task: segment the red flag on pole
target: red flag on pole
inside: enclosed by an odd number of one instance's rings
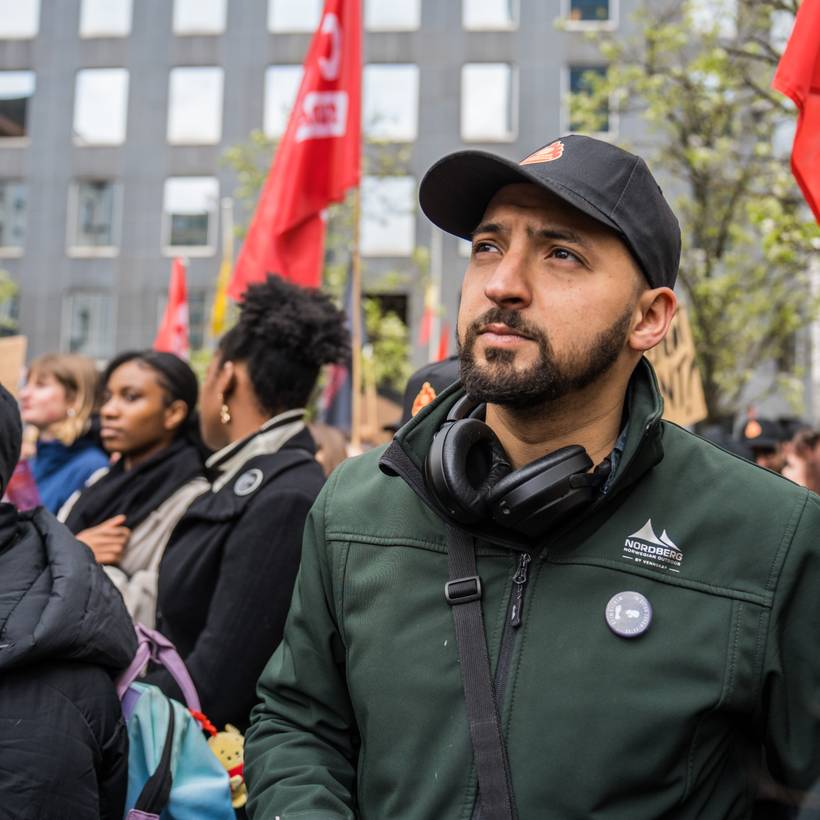
[[[166,308],[153,344],[155,350],[173,353],[187,360],[189,356],[189,317],[186,280],[186,264],[181,258],[174,258],[172,265]]]
[[[792,150],[791,165],[795,177],[818,222],[820,222],[820,0],[803,0],[797,13],[793,30],[772,82],[773,87],[794,101],[798,109],[798,122]]]
[[[443,320],[441,326],[439,336],[437,357],[436,361],[442,361],[448,357],[449,353],[450,329],[449,323],[445,320]]]
[[[303,77],[286,131],[275,154],[229,286],[229,295],[236,300],[249,284],[263,281],[268,273],[276,273],[303,286],[315,287],[320,284],[325,226],[323,211],[330,203],[342,201],[347,190],[359,184],[361,145],[361,19],[360,0],[326,0],[322,17],[305,59]]]

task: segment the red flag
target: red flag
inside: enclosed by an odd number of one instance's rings
[[[772,82],[773,87],[794,101],[798,109],[798,122],[792,150],[791,165],[795,177],[818,222],[820,222],[820,0],[803,0],[797,13],[793,30]]]
[[[360,0],[326,0],[322,17],[305,59],[303,78],[287,127],[263,187],[229,287],[229,295],[237,300],[248,284],[264,281],[267,273],[276,273],[303,286],[316,288],[320,283],[325,225],[322,212],[330,203],[342,201],[347,190],[359,184],[361,144],[361,17]]]
[[[447,358],[449,353],[450,331],[449,323],[445,320],[443,320],[441,326],[439,335],[437,361],[442,361]]]
[[[185,262],[179,258],[174,258],[172,265],[166,308],[153,344],[155,350],[173,353],[187,360],[189,356],[189,316],[185,273],[186,269]]]
[[[435,289],[431,283],[425,288],[424,303],[424,307],[419,327],[418,340],[418,344],[421,346],[429,345],[433,332],[433,325],[436,314],[436,304]]]

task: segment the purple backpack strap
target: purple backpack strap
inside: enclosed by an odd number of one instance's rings
[[[201,711],[200,701],[192,680],[183,662],[172,643],[164,635],[141,624],[136,624],[138,647],[130,666],[117,678],[117,693],[122,702],[125,698],[129,687],[137,678],[147,663],[151,661],[163,667],[170,673],[182,692],[186,704],[192,711]]]

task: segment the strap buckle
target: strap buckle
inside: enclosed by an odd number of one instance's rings
[[[472,602],[481,599],[482,595],[482,587],[480,577],[475,575],[448,581],[445,585],[445,599],[450,606]]]

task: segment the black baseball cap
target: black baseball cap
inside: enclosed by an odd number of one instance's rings
[[[745,423],[741,433],[741,442],[754,451],[774,452],[789,437],[781,424],[774,420],[763,418],[750,418]]]
[[[660,188],[643,159],[605,141],[581,135],[568,135],[552,141],[517,163],[483,151],[467,150],[448,155],[433,165],[422,180],[419,195],[421,209],[436,226],[452,234],[468,240],[479,223],[492,197],[504,186],[519,183],[535,184],[569,203],[579,210],[617,232],[628,247],[651,287],[674,286],[679,266],[681,242],[679,224]]]

